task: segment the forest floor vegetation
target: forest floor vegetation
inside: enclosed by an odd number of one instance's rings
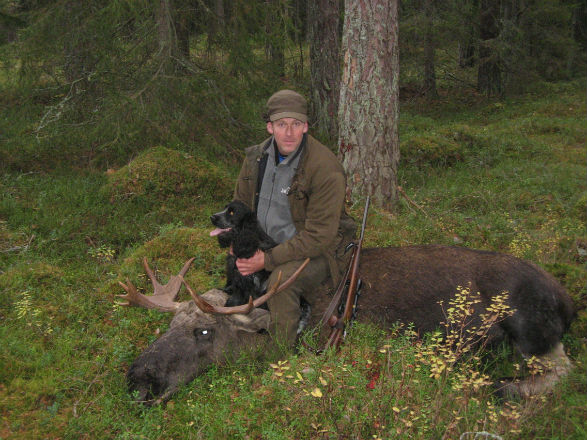
[[[177,273],[187,258],[196,257],[186,279],[197,292],[224,285],[224,254],[209,235],[209,216],[230,200],[236,174],[235,161],[212,161],[206,146],[154,145],[132,154],[124,167],[70,167],[61,156],[59,165],[18,171],[14,164],[51,156],[50,149],[37,156],[31,144],[20,159],[5,163],[0,176],[0,367],[0,439],[149,439],[172,438],[199,439],[378,439],[472,439],[480,431],[506,439],[584,439],[587,435],[587,273],[587,212],[584,80],[544,85],[531,92],[496,102],[473,95],[443,96],[432,102],[420,98],[401,103],[400,135],[402,156],[398,181],[403,191],[394,214],[371,208],[365,240],[365,247],[437,243],[500,251],[535,262],[554,275],[568,290],[580,312],[563,342],[576,368],[548,395],[522,401],[503,402],[492,397],[490,383],[495,378],[529,368],[505,346],[490,355],[470,349],[455,353],[433,334],[418,341],[408,327],[385,329],[356,324],[339,354],[277,353],[264,363],[246,356],[228,365],[215,367],[184,387],[168,403],[150,409],[134,403],[125,383],[125,372],[138,354],[167,329],[171,317],[162,312],[116,306],[115,295],[122,292],[117,282],[128,277],[140,287],[148,286],[140,262],[146,256],[162,280]],[[16,128],[30,117],[38,103],[27,103],[11,113]],[[18,130],[4,132],[11,138],[0,157],[8,158],[16,150]],[[362,200],[348,207],[356,219],[362,216]],[[476,294],[464,290],[458,298],[465,306]],[[21,99],[16,95],[0,99],[18,104]],[[454,326],[466,318],[456,316]]]

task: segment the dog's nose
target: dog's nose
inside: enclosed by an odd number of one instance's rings
[[[215,214],[210,216],[210,220],[213,224],[216,221],[217,217],[217,215]]]

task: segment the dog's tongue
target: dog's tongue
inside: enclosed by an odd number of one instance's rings
[[[210,232],[210,236],[213,237],[222,234],[222,233],[230,231],[230,228],[224,229],[216,228]]]

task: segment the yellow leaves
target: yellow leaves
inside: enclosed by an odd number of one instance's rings
[[[274,370],[273,374],[281,380],[283,380],[284,373],[290,369],[290,367],[287,360],[285,361],[280,361],[279,360],[277,364],[270,364],[270,367]],[[286,378],[293,378],[293,376],[287,374]]]
[[[387,344],[383,346],[379,351],[379,352],[384,354],[388,352],[389,348],[391,348],[391,346]]]
[[[270,367],[276,370],[281,370],[279,371],[285,370],[289,370],[288,361],[286,360],[284,361],[278,361],[278,363],[276,364],[270,364]]]
[[[435,332],[430,338],[428,343],[419,347],[416,358],[419,363],[430,366],[430,377],[438,380],[445,376],[453,370],[453,366],[466,354],[472,353],[475,360],[473,349],[479,346],[495,323],[500,321],[515,313],[507,303],[508,297],[508,292],[502,292],[493,297],[490,304],[486,308],[486,313],[480,313],[481,323],[475,325],[472,317],[475,313],[476,304],[482,303],[480,292],[471,292],[471,285],[467,287],[458,286],[457,291],[444,311],[446,321],[442,323],[445,332]],[[481,385],[473,379],[468,379],[463,386],[477,388]]]
[[[321,392],[320,388],[317,387],[312,390],[310,394],[314,397],[319,398],[323,397],[322,390]]]
[[[293,384],[304,383],[305,379],[301,372],[297,371],[291,374],[286,373],[292,368],[288,360],[270,364],[270,366],[273,370],[273,377],[282,383],[286,383],[286,380],[292,380]],[[323,397],[323,391],[318,387],[316,387],[310,391],[306,390],[307,389],[302,390],[306,395],[318,398]],[[328,382],[321,374],[318,378],[319,383],[324,387],[328,386]],[[324,374],[331,374],[330,370],[324,370]]]
[[[483,387],[493,384],[488,375],[481,373],[477,371],[468,371],[464,373],[460,372],[455,374],[455,379],[452,385],[453,390],[458,391],[470,391],[477,392]]]
[[[321,424],[311,423],[312,428],[318,433],[321,434],[328,432],[330,431],[327,429],[322,428],[322,426]]]

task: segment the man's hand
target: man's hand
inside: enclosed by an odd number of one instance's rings
[[[246,276],[264,269],[264,251],[259,250],[250,258],[246,259],[240,258],[236,260],[236,264],[237,268],[242,275]]]

